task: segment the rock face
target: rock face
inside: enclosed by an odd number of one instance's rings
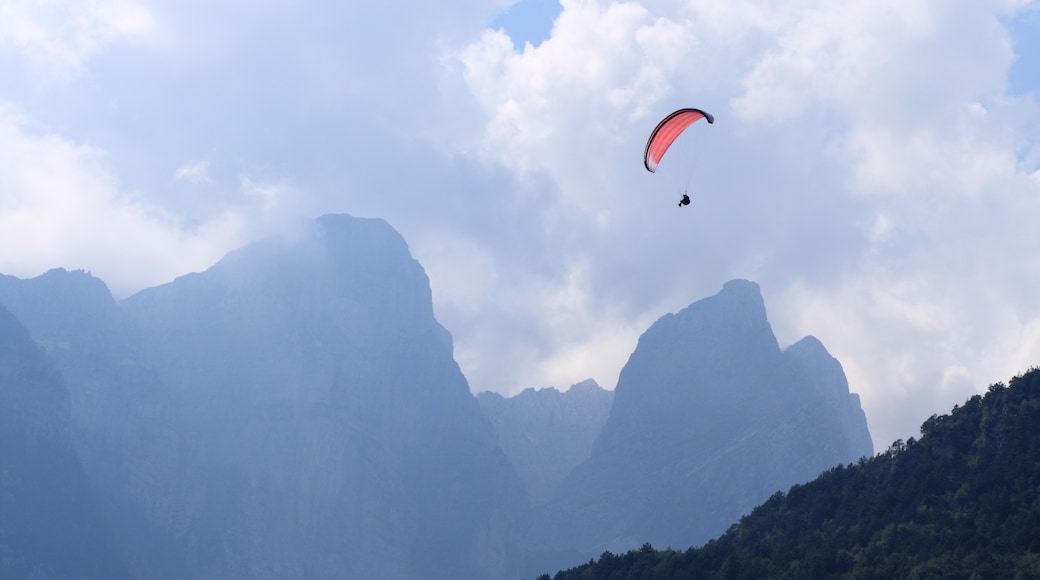
[[[120,309],[103,282],[85,272],[56,269],[28,281],[0,275],[0,303],[10,309],[60,371],[68,388],[72,438],[98,506],[107,518],[131,568],[170,578],[187,574],[171,545],[172,537],[162,521],[181,482],[184,466],[178,457],[191,455],[191,450],[181,448],[187,442],[176,430],[169,394],[145,360],[140,336],[131,317]]]
[[[491,392],[482,392],[476,396],[480,406],[497,431],[501,447],[516,469],[525,484],[531,505],[544,505],[574,467],[589,457],[593,444],[609,414],[614,392],[602,389],[592,378],[572,386],[563,393],[552,387],[538,390],[529,388],[510,398]]]
[[[522,485],[454,361],[450,334],[434,319],[428,279],[400,236],[383,221],[324,215],[290,239],[273,239],[238,250],[210,269],[140,293],[116,304],[102,282],[82,272],[53,271],[29,281],[0,276],[0,304],[8,304],[68,379],[73,430],[90,481],[135,573],[148,578],[512,578],[524,498]]]
[[[872,454],[872,444],[858,397],[851,394],[840,364],[811,336],[782,352],[772,332],[757,284],[737,279],[727,283],[718,295],[697,302],[680,312],[662,317],[644,333],[620,376],[611,413],[587,461],[576,468],[536,519],[545,541],[546,562],[579,562],[608,550],[620,552],[649,542],[656,546],[682,548],[699,545],[716,536],[773,493],[813,478],[825,469]]]
[[[34,342],[24,327],[0,305],[0,578],[130,578],[109,528],[97,509],[80,462],[72,443],[68,392],[58,371]]]
[[[271,239],[233,252],[204,273],[190,274],[117,303],[102,282],[82,271],[53,270],[29,281],[0,275],[0,577],[294,578],[469,579],[516,578],[569,566],[609,550],[621,552],[648,542],[660,547],[697,545],[715,536],[770,494],[872,452],[866,420],[838,362],[811,336],[781,352],[769,325],[757,284],[730,281],[719,294],[659,320],[641,338],[612,394],[587,381],[564,392],[530,389],[510,399],[487,393],[474,399],[453,357],[451,335],[434,319],[429,281],[401,238],[383,220],[322,216],[290,238]]]
[[[178,539],[194,577],[492,578],[505,576],[514,540],[510,535],[523,503],[522,485],[503,454],[452,356],[451,335],[434,319],[428,279],[400,236],[383,221],[325,215],[291,241],[269,241],[234,252],[211,269],[129,297],[122,305],[139,321],[148,353],[164,383],[175,386],[182,427],[198,444],[189,491],[180,494]]]

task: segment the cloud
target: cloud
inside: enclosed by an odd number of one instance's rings
[[[603,4],[584,0],[565,2],[554,26],[551,38],[536,48],[528,45],[518,54],[511,41],[503,32],[486,30],[479,42],[472,44],[458,54],[467,83],[488,117],[482,150],[498,162],[521,171],[548,171],[558,178],[599,164],[600,144],[618,141],[633,119],[646,119],[658,101],[672,91],[668,78],[678,65],[679,55],[688,52],[691,41],[681,26],[665,18],[653,19],[644,6],[633,2]]]
[[[283,192],[283,187],[279,185],[270,183],[263,183],[255,181],[249,177],[243,175],[241,178],[241,188],[243,193],[247,196],[256,198],[262,201],[265,206],[270,206],[275,205],[278,201],[279,197]]]
[[[102,278],[118,296],[143,285],[165,282],[177,275],[207,267],[227,251],[242,243],[247,229],[238,216],[227,213],[194,228],[192,232],[183,231],[174,220],[159,208],[141,203],[134,195],[120,190],[117,180],[106,167],[106,152],[37,129],[8,105],[0,105],[0,246],[19,250],[6,252],[0,258],[0,272],[31,278],[52,267],[83,268]]]
[[[8,0],[0,4],[0,46],[7,46],[21,53],[23,57],[57,77],[63,77],[80,72],[84,62],[107,44],[123,39],[144,37],[153,29],[152,15],[146,7],[133,0],[104,0],[88,2],[61,0],[44,2],[32,0]]]
[[[207,161],[198,161],[196,162],[187,164],[178,168],[175,172],[175,178],[196,183],[210,184],[214,181],[208,176],[209,164]]]
[[[1010,328],[1027,337],[1036,314],[1025,297],[992,288],[995,279],[1034,284],[1026,261],[1040,254],[1040,247],[1022,215],[1036,215],[1037,107],[1032,98],[1005,95],[1005,80],[1015,57],[1005,22],[1026,4],[1018,2],[978,2],[956,11],[939,2],[798,2],[775,9],[765,3],[586,2],[565,2],[548,41],[518,51],[504,35],[490,30],[459,54],[467,83],[488,120],[478,153],[519,173],[542,171],[559,187],[562,206],[576,213],[565,221],[588,237],[585,252],[571,257],[568,275],[548,281],[558,291],[582,296],[582,308],[609,314],[614,299],[625,305],[611,322],[628,322],[679,309],[691,300],[714,293],[728,277],[749,277],[761,282],[778,334],[790,343],[808,333],[819,335],[845,365],[854,391],[862,392],[879,445],[912,434],[920,420],[957,402],[960,397],[994,379],[992,369],[1016,373],[1026,355],[999,356]],[[684,231],[634,191],[659,188],[628,169],[656,115],[690,104],[714,111],[719,122],[698,134],[688,159],[713,169],[696,174],[697,194]],[[594,338],[574,338],[553,352],[576,353],[612,335],[601,331]],[[897,401],[912,402],[904,416],[883,411]],[[551,298],[539,302],[542,312],[553,312]]]

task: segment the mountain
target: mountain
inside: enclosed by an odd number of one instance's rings
[[[681,551],[655,551],[649,544],[621,555],[604,553],[598,561],[555,574],[555,580],[673,578],[1040,578],[1040,430],[1040,370],[1034,369],[1008,382],[993,384],[985,395],[975,395],[949,414],[931,417],[922,424],[920,440],[896,441],[886,452],[850,465],[833,467],[814,481],[774,495],[717,539],[702,547]]]
[[[521,481],[496,442],[496,436],[453,359],[451,335],[434,319],[428,278],[399,235],[386,222],[342,216],[323,216],[288,236],[267,239],[231,253],[213,267],[116,302],[103,282],[82,271],[53,270],[28,281],[0,275],[0,298],[65,379],[67,400],[50,402],[68,415],[66,429],[81,459],[87,482],[134,576],[153,578],[511,578],[520,547],[516,537],[527,502]],[[2,372],[16,372],[31,361],[19,350],[17,360],[5,361]]]
[[[770,327],[758,284],[736,279],[725,284],[721,292],[659,319],[644,333],[620,375],[611,412],[588,460],[576,467],[536,517],[537,537],[545,551],[542,566],[565,560],[580,561],[609,550],[618,551],[647,542],[665,546],[696,546],[714,537],[776,491],[813,478],[826,469],[872,454],[872,444],[858,397],[852,394],[840,365],[815,338],[807,337],[782,352]]]
[[[594,440],[598,436],[609,413],[613,399],[613,392],[603,389],[592,379],[587,379],[562,392],[552,387],[538,390],[529,387],[513,397],[507,398],[491,391],[477,394],[478,403],[495,428],[503,451],[517,470],[526,487],[532,505],[544,504],[574,467],[589,457]]]
[[[71,436],[94,497],[111,528],[127,562],[135,570],[164,571],[168,578],[187,574],[174,551],[170,550],[171,538],[168,531],[178,515],[170,512],[184,466],[170,456],[190,456],[176,430],[168,389],[158,379],[145,357],[134,321],[117,304],[102,281],[81,270],[53,269],[35,278],[24,280],[0,275],[0,301],[24,325],[64,378],[68,391]]]
[[[129,573],[121,558],[110,529],[97,508],[72,440],[69,395],[59,372],[34,342],[27,331],[6,308],[0,306],[0,578],[89,578],[104,579],[129,578]]]
[[[665,545],[693,545],[716,534],[772,493],[872,451],[863,414],[837,361],[811,336],[781,352],[769,326],[757,284],[733,280],[719,294],[658,320],[641,338],[612,394],[587,381],[566,391],[530,389],[508,400],[488,393],[474,398],[453,357],[452,337],[434,318],[429,280],[403,240],[384,220],[331,215],[230,253],[216,265],[116,302],[103,282],[83,271],[52,270],[28,281],[0,275],[1,331],[8,332],[0,364],[0,495],[0,571],[63,576],[27,542],[68,524],[52,538],[71,538],[89,528],[90,563],[71,548],[68,556],[87,577],[210,578],[517,578],[533,566],[571,563],[647,541]],[[26,514],[46,498],[59,508],[28,522]]]
[[[120,303],[139,325],[143,347],[162,383],[169,385],[183,444],[179,448],[155,450],[182,466],[172,511],[176,515],[175,542],[193,577],[200,578],[424,578],[494,578],[506,576],[516,548],[514,533],[525,504],[522,484],[496,443],[495,436],[453,358],[451,336],[434,318],[428,277],[409,252],[405,241],[384,221],[327,214],[288,238],[269,239],[231,253],[212,268],[139,293]]]

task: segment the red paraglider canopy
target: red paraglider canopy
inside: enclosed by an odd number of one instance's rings
[[[678,136],[688,127],[699,119],[704,118],[712,125],[715,121],[711,114],[696,108],[685,108],[676,111],[664,118],[652,132],[646,146],[644,154],[644,165],[648,171],[654,172],[665,153]]]

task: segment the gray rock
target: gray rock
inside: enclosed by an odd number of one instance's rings
[[[536,538],[542,539],[542,566],[570,566],[606,551],[623,552],[648,542],[658,547],[688,548],[713,538],[775,492],[812,479],[826,469],[872,453],[872,443],[857,396],[851,395],[841,365],[811,336],[782,352],[770,328],[758,284],[734,279],[718,295],[697,302],[677,314],[664,315],[645,332],[618,379],[613,409],[587,461],[575,468],[554,497],[535,517]]]
[[[100,510],[105,515],[131,568],[148,571],[152,577],[182,578],[188,572],[183,568],[172,545],[171,531],[188,524],[179,519],[181,496],[200,492],[184,487],[192,481],[186,459],[195,455],[191,442],[178,433],[167,388],[158,379],[141,349],[141,338],[131,318],[119,308],[103,282],[86,272],[55,269],[35,278],[24,280],[0,275],[0,300],[23,324],[63,376],[68,389],[71,437]]]
[[[520,549],[517,535],[526,501],[523,488],[453,358],[451,335],[434,319],[428,279],[400,236],[384,221],[325,215],[289,238],[270,239],[233,252],[212,268],[139,293],[117,304],[101,281],[84,272],[53,271],[29,281],[0,276],[0,303],[9,305],[67,380],[71,435],[80,451],[87,477],[135,575],[152,578],[512,578]]]
[[[0,578],[55,578],[114,579],[130,577],[109,527],[97,508],[79,459],[73,446],[69,396],[59,372],[31,338],[28,332],[4,307],[0,305]]]
[[[197,475],[201,496],[184,497],[182,518],[189,523],[177,538],[195,578],[495,578],[508,576],[516,544],[514,535],[524,504],[522,484],[496,444],[494,432],[480,410],[452,356],[451,335],[434,319],[428,279],[400,236],[384,221],[341,216],[323,216],[292,240],[269,240],[234,252],[210,269],[134,295],[121,304],[139,321],[148,354],[163,381],[174,387],[182,430],[203,444],[188,473]]]
[[[93,549],[113,578],[126,572],[107,555],[104,530],[110,528],[132,574],[153,578],[513,578],[573,565],[608,550],[622,552],[650,542],[659,547],[698,545],[718,534],[770,494],[873,451],[864,414],[837,361],[811,336],[781,351],[770,328],[759,288],[749,281],[729,281],[720,293],[660,319],[641,337],[612,394],[587,381],[564,392],[529,389],[510,399],[486,393],[474,399],[453,357],[451,335],[434,319],[429,281],[401,238],[384,220],[323,216],[289,238],[270,239],[231,253],[214,266],[115,303],[104,284],[83,271],[54,270],[28,281],[0,275],[0,301],[28,331],[0,316],[0,443],[0,571],[54,574],[44,567],[18,568],[29,553],[9,542],[20,502],[31,506],[32,488],[10,485],[11,464],[27,451],[55,460],[40,462],[72,487],[65,490],[38,486],[89,510],[94,499],[105,521],[70,508],[66,516],[99,530]]]
[[[608,416],[613,399],[613,392],[603,389],[592,379],[587,379],[563,392],[551,387],[538,390],[529,387],[515,396],[507,398],[492,392],[482,392],[476,396],[482,410],[497,430],[501,447],[516,469],[525,484],[531,504],[537,506],[545,503],[574,467],[588,458],[593,444]]]

